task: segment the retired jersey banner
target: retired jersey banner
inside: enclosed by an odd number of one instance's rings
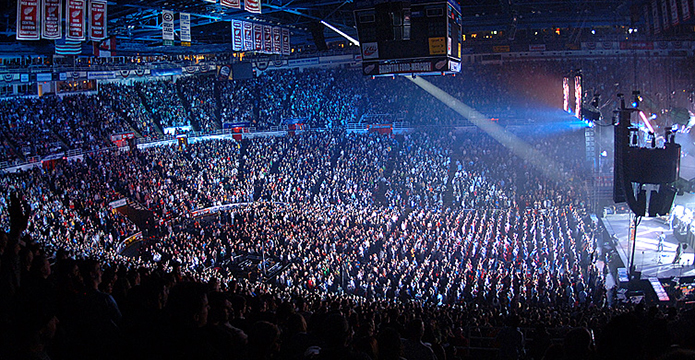
[[[62,0],[42,0],[42,19],[41,28],[42,38],[47,39],[53,39],[53,40],[62,38]]]
[[[232,51],[243,51],[243,22],[240,20],[232,20]]]
[[[240,9],[241,9],[241,5],[240,0],[220,0],[220,4],[223,6],[231,8]]]
[[[39,0],[19,0],[17,3],[17,23],[16,40],[40,40],[40,7]]]
[[[174,41],[174,15],[173,11],[163,10],[162,13],[162,30],[164,45],[173,45]]]
[[[291,51],[290,40],[290,33],[289,29],[283,28],[282,31],[282,55],[290,55]]]
[[[261,5],[260,0],[244,0],[244,7],[246,11],[253,13],[260,14],[261,12]]]
[[[86,11],[87,7],[86,0],[67,0],[67,20],[66,18],[67,26],[66,40],[81,41],[86,40]]]
[[[254,42],[254,49],[259,52],[263,50],[263,26],[259,24],[253,24]]]
[[[272,53],[272,27],[270,26],[263,25],[263,52],[268,53]]]
[[[690,1],[691,0],[681,0],[681,5],[682,15],[683,21],[687,21],[691,18]]]
[[[90,38],[93,40],[104,40],[107,36],[107,2],[103,0],[91,0],[90,5]]]
[[[273,51],[271,51],[275,54],[281,54],[282,52],[282,43],[281,28],[279,27],[273,27],[272,30],[272,45]]]
[[[244,51],[253,51],[255,50],[254,43],[253,28],[253,24],[249,22],[243,22],[243,47]]]
[[[190,15],[189,13],[180,13],[180,38],[183,46],[190,46],[191,38]]]
[[[672,25],[677,26],[679,23],[677,0],[672,0],[670,1],[671,19]]]
[[[657,34],[661,32],[661,26],[658,7],[657,2],[656,0],[652,0],[651,4],[652,18],[654,33]]]

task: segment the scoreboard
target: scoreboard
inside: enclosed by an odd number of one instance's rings
[[[460,71],[462,31],[461,26],[461,8],[456,0],[419,0],[403,1],[381,0],[358,0],[355,4],[355,18],[362,55],[363,74],[367,76],[400,74],[451,73]]]

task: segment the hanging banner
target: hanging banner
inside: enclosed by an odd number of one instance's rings
[[[67,30],[66,39],[76,41],[86,41],[86,11],[87,7],[86,0],[67,0]]]
[[[687,21],[691,18],[690,7],[690,0],[681,0],[681,5],[682,15],[683,21]]]
[[[263,50],[263,26],[259,24],[253,24],[254,41],[254,45],[255,51],[259,52]]]
[[[173,11],[163,10],[162,13],[162,30],[164,45],[174,45],[174,15]]]
[[[653,25],[654,33],[658,35],[661,31],[661,21],[659,15],[658,9],[657,2],[656,0],[652,0],[651,4],[652,16]]]
[[[17,23],[16,40],[40,40],[40,8],[38,0],[19,0],[17,3]]]
[[[107,2],[103,0],[91,0],[90,5],[90,38],[93,40],[104,40],[107,36]]]
[[[42,0],[42,21],[41,25],[43,39],[60,39],[62,36],[62,0]]]
[[[291,51],[290,42],[290,33],[289,29],[282,28],[282,55],[290,55]]]
[[[181,46],[191,46],[191,40],[190,17],[190,13],[180,13],[180,30]]]
[[[253,13],[260,14],[261,12],[261,5],[260,0],[245,0],[244,3],[244,7],[246,11]]]
[[[679,24],[678,9],[677,2],[676,0],[672,0],[670,1],[671,19],[672,25],[675,26]]]
[[[273,54],[281,54],[282,52],[282,43],[281,28],[279,27],[273,27],[272,30],[272,42]]]
[[[232,51],[243,51],[243,22],[240,20],[232,20]]]
[[[241,9],[241,5],[240,0],[220,0],[220,4],[223,6],[231,8],[240,9]]]
[[[660,0],[661,2],[661,7],[662,23],[664,30],[670,29],[669,14],[668,4],[667,0]]]
[[[272,27],[270,26],[263,25],[263,52],[268,53],[268,54],[272,53]]]
[[[255,49],[254,45],[253,28],[253,24],[249,22],[243,22],[243,47],[244,51],[254,51]]]
[[[645,29],[647,34],[652,34],[653,28],[651,27],[650,18],[649,19],[650,14],[649,9],[649,5],[645,4],[643,7],[643,14],[645,21]]]

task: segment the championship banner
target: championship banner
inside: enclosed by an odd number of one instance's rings
[[[62,0],[42,0],[42,17],[41,30],[43,39],[60,39],[62,36]]]
[[[249,12],[259,14],[261,14],[261,5],[260,0],[244,0],[244,9]]]
[[[662,18],[662,23],[664,30],[666,30],[670,28],[669,15],[668,4],[667,0],[660,0],[661,2],[661,8],[662,14],[661,12]]]
[[[645,27],[647,34],[652,34],[653,28],[652,30],[651,25],[649,17],[650,13],[649,12],[649,5],[645,4],[643,7],[643,14],[645,21]]]
[[[240,20],[232,20],[232,51],[243,51],[243,22]]]
[[[272,49],[273,54],[281,54],[282,52],[282,43],[281,28],[279,27],[273,27],[272,30]]]
[[[259,52],[263,50],[263,26],[259,24],[253,24],[254,41],[254,45],[255,51]]]
[[[263,25],[263,52],[268,53],[268,54],[272,53],[272,27],[270,26]]]
[[[282,55],[290,55],[291,51],[290,44],[290,33],[289,29],[283,28],[282,31]]]
[[[86,0],[67,0],[67,17],[66,21],[67,25],[67,29],[66,40],[81,41],[86,41],[86,13],[87,7]]]
[[[682,14],[683,21],[687,21],[691,18],[690,7],[690,0],[681,0],[681,4]]]
[[[243,22],[243,47],[244,51],[254,51],[255,49],[254,45],[253,28],[253,24],[249,22]]]
[[[241,5],[240,0],[220,0],[220,5],[231,8],[240,9],[241,9]]]
[[[93,40],[104,40],[107,36],[107,2],[103,0],[91,0],[90,5],[90,38]]]
[[[162,30],[164,45],[174,45],[174,15],[173,11],[163,10],[162,13]]]
[[[670,1],[671,19],[672,25],[675,26],[679,24],[678,9],[677,2],[676,0],[672,0]]]
[[[17,3],[17,23],[16,40],[40,40],[40,8],[38,0],[19,0]]]
[[[191,46],[191,38],[190,17],[190,13],[180,13],[180,30],[181,46]]]
[[[652,0],[651,4],[652,16],[654,33],[658,35],[661,31],[661,25],[657,3],[657,0]]]

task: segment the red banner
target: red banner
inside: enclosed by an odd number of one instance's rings
[[[249,22],[244,22],[243,25],[243,46],[245,51],[253,51],[255,50],[254,43],[253,28],[253,24]]]
[[[290,44],[290,33],[289,29],[283,28],[282,31],[282,54],[285,55],[290,55],[291,51]]]
[[[107,2],[103,0],[91,0],[90,5],[90,38],[93,40],[104,40],[107,36]]]
[[[67,11],[67,34],[66,39],[71,40],[82,41],[86,40],[86,0],[68,0]]]
[[[263,26],[259,24],[254,24],[253,27],[254,33],[255,51],[259,51],[259,52],[263,50]]]
[[[40,9],[38,0],[19,0],[17,3],[17,23],[16,40],[40,40]]]
[[[263,51],[266,53],[272,53],[272,27],[270,26],[263,25]]]
[[[62,36],[62,0],[42,0],[42,22],[41,26],[42,32],[42,38],[47,39],[60,39]]]
[[[281,54],[282,52],[282,43],[281,28],[279,27],[273,27],[272,30],[272,45],[273,51],[271,51],[275,54]]]
[[[260,0],[244,0],[244,7],[246,11],[253,13],[260,14],[261,12],[261,5]]]
[[[243,22],[240,20],[232,20],[232,51],[243,51],[243,33],[242,35],[243,27]]]
[[[220,4],[223,6],[231,8],[240,9],[241,9],[241,5],[240,0],[220,0]]]

